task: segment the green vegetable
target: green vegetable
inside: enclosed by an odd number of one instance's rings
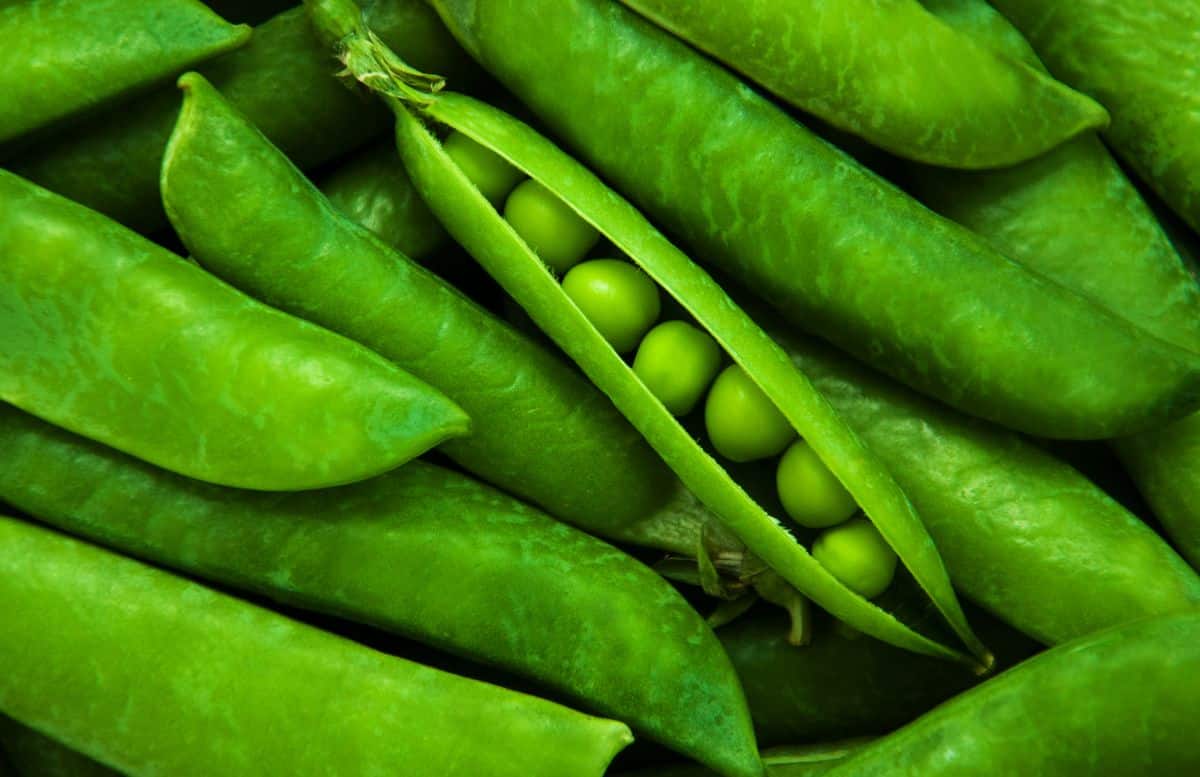
[[[713,384],[705,403],[705,426],[713,446],[719,454],[735,462],[746,462],[775,456],[784,450],[797,435],[789,422],[743,367],[735,364],[722,371]]]
[[[0,4],[0,94],[5,95],[0,107],[0,143],[60,121],[152,85],[204,60],[245,44],[251,35],[248,26],[228,24],[197,0],[27,0]]]
[[[447,152],[463,172],[494,206],[500,206],[522,179],[522,174],[493,152],[460,133],[451,133],[443,143]],[[387,144],[392,155],[395,156],[395,151],[391,144]],[[401,171],[403,166],[397,165]]]
[[[119,777],[119,773],[0,713],[0,775],[7,775],[3,768],[5,755],[13,762],[12,769],[15,777]]]
[[[1050,650],[953,699],[898,732],[867,745],[828,773],[829,777],[910,774],[926,777],[1013,774],[1075,775],[1156,774],[1192,774],[1200,767],[1200,754],[1195,745],[1193,723],[1200,699],[1200,613],[1194,612],[1124,625]]]
[[[748,284],[790,319],[910,384],[965,411],[1045,437],[1102,438],[1146,428],[1194,410],[1200,395],[1200,357],[1168,345],[1080,297],[1009,260],[964,229],[934,215],[810,133],[720,67],[623,8],[605,0],[434,0],[433,4],[461,44],[572,148],[668,231],[685,237],[696,256]],[[512,44],[536,39],[537,46]]]
[[[646,274],[630,263],[612,259],[596,259],[574,266],[565,276],[562,283],[563,291],[616,351],[623,354],[633,351],[650,328],[657,321],[660,311],[660,300],[657,286]]]
[[[826,743],[818,745],[781,747],[766,751],[761,755],[767,777],[812,777],[823,774],[863,745],[865,741],[849,740],[844,742]],[[714,773],[700,766],[690,765],[641,769],[635,772],[622,772],[615,777],[711,777]]]
[[[850,588],[866,598],[874,598],[887,589],[894,576],[896,565],[896,555],[868,520],[856,518],[821,532],[813,543],[812,556],[837,578]]]
[[[565,273],[583,257],[597,242],[599,233],[551,192],[535,180],[528,180],[516,188],[505,203],[504,216],[529,247],[550,267],[559,274]],[[474,183],[469,169],[463,172]],[[483,195],[488,196],[487,190],[482,190]]]
[[[327,49],[319,43],[302,8],[280,14],[257,29],[247,45],[204,66],[203,73],[301,167],[314,167],[357,147],[387,128],[387,113],[341,86],[333,77]],[[159,194],[158,179],[163,153],[180,108],[179,91],[167,83],[163,88],[116,107],[30,149],[8,164],[9,168],[44,187],[101,212],[145,234],[167,226]],[[472,82],[476,73],[431,10],[418,0],[374,0],[365,11],[375,33],[419,65],[454,76],[457,84]],[[130,5],[147,5],[133,0]]]
[[[552,703],[393,658],[144,565],[21,521],[0,517],[0,609],[6,616],[0,635],[0,710],[113,767],[133,774],[214,775],[306,774],[318,768],[342,775],[374,775],[405,768],[449,777],[487,773],[501,777],[601,775],[613,755],[632,740],[626,725],[583,715]]]
[[[0,398],[42,418],[166,468],[202,480],[257,489],[294,490],[350,482],[391,469],[447,439],[468,433],[469,417],[445,396],[362,346],[253,301],[189,263],[94,212],[41,189],[6,171],[0,173],[0,325],[9,344],[0,354]]]
[[[0,411],[0,499],[58,528],[172,568],[297,606],[376,626],[527,677],[593,711],[627,722],[640,732],[686,754],[754,752],[754,739],[738,680],[712,631],[669,584],[630,556],[462,475],[417,461],[372,480],[336,489],[289,494],[267,494],[208,486],[158,470],[47,425],[10,407]]]
[[[683,416],[690,413],[715,377],[721,362],[721,351],[715,341],[703,331],[683,321],[673,320],[656,325],[645,337],[639,346],[633,362],[633,369],[637,376],[674,416]]]
[[[914,0],[880,3],[873,0],[757,0],[734,3],[706,0],[681,3],[670,0],[622,0],[626,5],[745,74],[793,104],[898,155],[933,164],[964,169],[1007,166],[1039,155],[1082,131],[1107,125],[1107,113],[1098,103],[1035,70],[1004,57],[941,22]]]
[[[778,465],[776,477],[777,488],[781,503],[790,517],[800,525],[812,528],[823,528],[833,526],[847,520],[858,508],[853,499],[829,469],[805,441],[797,441],[788,447]]]

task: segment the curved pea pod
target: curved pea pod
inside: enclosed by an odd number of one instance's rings
[[[0,326],[6,336],[0,355],[0,398],[51,422],[166,468],[202,480],[257,489],[301,489],[350,482],[391,469],[447,439],[469,431],[469,417],[447,397],[358,344],[251,300],[195,266],[94,212],[37,187],[6,171],[0,171]]]
[[[1200,752],[1194,744],[1195,713],[1200,703],[1200,613],[1195,612],[1127,624],[1047,651],[952,700],[898,732],[863,747],[828,773],[832,777],[910,774],[926,777],[1010,774],[1072,775],[1081,777],[1120,774],[1191,774],[1200,768]]]
[[[1200,59],[1193,36],[1200,23],[1200,9],[1193,3],[1170,0],[1148,0],[1138,4],[1135,13],[1127,6],[1099,0],[1048,3],[1037,0],[997,0],[992,4],[1026,35],[1048,67],[1059,78],[1102,102],[1111,113],[1112,124],[1104,134],[1110,145],[1194,228],[1200,229]]]
[[[472,184],[402,99],[425,118],[451,127],[489,149],[554,193],[630,258],[696,319],[750,376],[854,496],[976,658],[986,667],[991,658],[967,626],[937,552],[904,494],[870,452],[780,350],[706,273],[668,242],[642,215],[583,167],[530,128],[498,110],[460,94],[420,92],[421,75],[379,69],[387,63],[400,67],[395,57],[364,31],[345,3],[319,1],[310,6],[320,27],[341,46],[344,63],[357,75],[391,71],[393,79],[364,79],[387,94],[397,115],[397,141],[402,159],[419,191],[453,237],[463,245],[609,398],[688,487],[747,548],[801,593],[870,634],[914,650],[947,657],[966,658],[921,635],[844,586],[811,557],[789,532],[760,506],[664,407],[567,296],[548,268]]]
[[[769,746],[883,734],[909,722],[945,700],[978,683],[981,679],[959,666],[895,648],[880,641],[868,639],[830,622],[814,624],[812,642],[799,648],[786,639],[786,624],[778,613],[751,614],[717,630],[743,684],[760,745]],[[998,667],[1005,668],[1036,652],[1037,646],[1029,638],[976,610],[971,612],[972,622],[997,655]]]
[[[209,58],[245,44],[250,37],[249,27],[229,24],[196,0],[32,0],[25,2],[9,2],[0,7],[0,72],[0,143],[57,122],[158,82]]]
[[[600,776],[615,753],[631,741],[629,729],[621,723],[587,716],[553,703],[393,658],[153,568],[27,523],[0,517],[0,608],[5,614],[5,628],[0,631],[0,710],[84,753],[131,775],[221,775],[306,774],[329,770],[341,775],[382,775],[402,764],[412,772],[443,776],[491,774],[515,777]]]
[[[316,38],[302,8],[281,13],[256,29],[249,44],[204,66],[203,72],[277,144],[302,167],[315,167],[365,143],[388,127],[387,113],[372,101],[351,93],[331,78],[328,51]],[[36,183],[97,210],[138,231],[150,232],[167,226],[157,186],[161,160],[179,110],[179,91],[171,84],[107,112],[30,149],[9,163],[10,168]],[[415,62],[470,82],[477,71],[428,7],[417,0],[374,0],[365,11],[377,34]]]
[[[722,764],[756,748],[749,715],[735,672],[708,625],[666,581],[628,555],[465,476],[418,461],[369,481],[324,491],[278,494],[224,489],[175,476],[69,434],[11,408],[0,410],[0,500],[63,530],[169,567],[298,606],[366,623],[532,679],[598,713],[618,719],[676,750]]]
[[[1200,357],[1173,347],[999,254],[967,230],[935,215],[805,129],[728,72],[623,7],[599,0],[436,0],[432,3],[463,46],[522,100],[571,148],[672,234],[683,235],[695,256],[747,284],[796,325],[814,332],[898,378],[965,411],[1042,437],[1103,438],[1147,428],[1197,408]],[[539,46],[512,46],[511,40],[539,40]]]
[[[824,774],[865,744],[867,740],[858,739],[814,745],[782,747],[773,748],[762,753],[761,759],[766,770],[767,777],[813,777]],[[712,777],[715,773],[700,766],[691,765],[642,769],[635,772],[622,772],[614,777]]]
[[[0,775],[8,776],[3,767],[5,754],[12,763],[12,774],[16,777],[119,777],[119,773],[0,713]]]
[[[543,507],[557,517],[604,536],[648,543],[670,550],[692,552],[703,511],[605,397],[548,350],[513,330],[424,268],[388,248],[371,233],[338,214],[303,175],[199,75],[187,74],[180,80],[186,99],[164,163],[162,190],[168,213],[180,236],[201,264],[249,293],[363,343],[451,395],[472,417],[473,435],[441,448],[469,471]]]
[[[742,73],[790,103],[899,156],[946,167],[973,169],[1010,165],[1035,157],[1085,130],[1107,126],[1108,114],[1099,104],[1042,73],[995,52],[941,22],[914,0],[884,3],[865,0],[831,3],[820,0],[758,0],[733,4],[715,0],[681,3],[670,0],[621,0],[627,6]]]

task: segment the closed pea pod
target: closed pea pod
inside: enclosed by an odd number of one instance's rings
[[[666,581],[628,555],[463,475],[418,461],[367,482],[322,491],[276,494],[228,489],[194,482],[141,463],[43,423],[10,407],[0,407],[0,499],[58,528],[166,566],[293,605],[373,625],[524,676],[684,753],[755,748],[738,679],[707,624]]]
[[[480,774],[600,777],[612,756],[631,740],[628,728],[618,722],[589,717],[552,703],[393,658],[155,569],[28,523],[0,517],[0,608],[5,612],[5,628],[0,631],[0,710],[131,776],[305,774],[379,775],[403,765],[415,773],[448,777]]]
[[[311,488],[359,480],[393,468],[443,441],[467,433],[470,421],[460,408],[436,390],[356,343],[253,301],[189,263],[94,212],[47,192],[6,171],[0,171],[0,288],[0,317],[7,341],[0,358],[0,399],[62,426],[182,474],[213,482],[267,490]]]
[[[863,745],[866,740],[848,740],[848,741],[806,746],[781,747],[766,751],[761,755],[767,777],[812,777],[823,774]],[[621,773],[613,777],[712,777],[713,772],[698,766],[669,766]]]

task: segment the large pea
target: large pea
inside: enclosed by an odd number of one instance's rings
[[[836,525],[848,519],[858,509],[854,499],[836,477],[805,441],[801,440],[792,444],[780,459],[776,475],[778,493],[784,509],[792,519],[802,526],[813,528],[824,528]]]
[[[449,134],[442,147],[465,175],[494,206],[498,206],[520,181],[524,175],[499,155],[458,131]]]
[[[684,321],[673,320],[656,325],[645,337],[638,348],[633,364],[634,371],[642,381],[673,415],[682,416],[691,412],[717,373],[721,362],[720,346],[707,333]]]
[[[886,590],[894,576],[897,563],[897,556],[873,525],[866,518],[856,518],[822,532],[815,541],[812,550],[813,557],[833,575],[848,587],[867,598],[875,597]]]
[[[658,318],[660,311],[660,301],[657,285],[642,271],[628,262],[612,259],[596,259],[579,264],[569,271],[563,281],[563,290],[618,353],[627,353],[635,348],[642,337]]]
[[[718,453],[734,462],[746,462],[773,456],[781,452],[797,435],[783,415],[740,366],[731,364],[718,376],[707,398],[705,409],[705,423],[710,440]]]
[[[514,229],[542,260],[559,274],[565,273],[580,260],[597,243],[599,232],[585,221],[557,196],[535,180],[529,179],[517,186],[509,196],[504,208],[504,216]]]

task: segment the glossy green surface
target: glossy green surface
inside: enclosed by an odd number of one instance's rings
[[[443,142],[446,151],[464,173],[494,206],[501,206],[510,193],[522,179],[522,174],[493,152],[460,133],[452,132]],[[392,147],[392,155],[396,152]]]
[[[292,494],[263,494],[204,485],[154,468],[45,424],[17,410],[0,409],[0,500],[67,531],[162,565],[290,604],[366,623],[529,678],[577,702],[584,709],[625,721],[641,734],[685,751],[703,739],[753,741],[748,713],[736,675],[708,625],[667,582],[633,558],[465,476],[418,461],[369,481],[336,489]]]
[[[874,598],[886,590],[894,577],[897,560],[895,554],[868,520],[861,518],[856,518],[822,531],[813,543],[812,556],[835,576],[850,588],[866,598]]]
[[[686,237],[696,256],[741,279],[782,311],[795,324],[815,332],[904,381],[969,412],[1047,437],[1101,438],[1145,428],[1196,408],[1200,359],[1164,344],[1097,306],[1009,260],[964,229],[934,215],[813,135],[725,71],[623,7],[606,0],[437,0],[433,3],[463,46],[532,109],[552,131],[668,230]],[[539,40],[538,46],[513,46],[517,40]]]
[[[1200,769],[1200,751],[1195,744],[1195,714],[1200,702],[1200,613],[1190,613],[1129,624],[1054,648],[953,699],[898,732],[867,745],[828,773],[832,777],[909,774],[925,777],[1013,774],[1086,776],[1152,774],[1191,774]]]
[[[942,23],[915,0],[753,0],[734,3],[710,0],[682,3],[671,0],[622,0],[625,4],[741,72],[789,102],[898,155],[937,165],[969,169],[1006,166],[1037,156],[1082,131],[1107,125],[1107,113],[1099,104],[1038,71],[1004,57]]]
[[[6,171],[0,173],[0,326],[10,343],[0,355],[0,399],[66,428],[190,477],[241,487],[272,490],[312,488],[360,480],[398,466],[443,441],[469,432],[469,417],[447,397],[361,345],[251,300],[195,266],[94,212],[37,187]]]
[[[398,157],[393,143],[389,138],[355,154],[319,182],[319,187],[332,206],[346,217],[373,232],[384,242],[398,251],[419,261],[431,258],[449,242],[448,235],[421,199],[409,180]]]
[[[643,337],[658,319],[661,309],[658,289],[653,280],[631,263],[613,259],[595,259],[578,264],[567,273],[562,282],[563,291],[618,353],[627,354],[635,350]]]
[[[835,525],[849,518],[858,508],[851,496],[805,441],[796,441],[788,447],[778,464],[776,475],[776,486],[782,504],[789,517],[802,526],[813,528],[823,528]]]
[[[0,518],[0,609],[6,614],[0,637],[0,710],[97,759],[131,774],[187,776],[289,774],[384,775],[402,764],[419,773],[476,777],[484,770],[499,777],[601,775],[612,756],[632,739],[624,724],[583,715],[552,703],[393,658],[134,561],[15,519]]]
[[[1200,52],[1193,37],[1200,26],[1200,5],[1176,0],[1144,0],[1135,5],[1099,0],[1048,1],[1042,0],[997,0],[992,4],[1005,15],[1028,37],[1055,76],[1101,101],[1111,112],[1112,123],[1105,136],[1111,146],[1194,228],[1200,228]]]
[[[163,171],[163,192],[172,223],[200,263],[247,292],[363,343],[451,395],[472,417],[472,436],[441,448],[462,466],[510,492],[539,504],[554,516],[608,537],[640,537],[683,509],[676,500],[685,499],[678,482],[604,397],[554,355],[465,298],[461,293],[338,214],[289,161],[198,75],[184,76],[187,98]],[[663,534],[646,539],[668,549],[693,550],[695,527],[681,538]]]
[[[119,773],[0,713],[0,764],[6,755],[16,777],[119,777]],[[0,774],[6,774],[0,766]]]
[[[718,345],[706,332],[684,321],[670,320],[659,324],[649,331],[638,347],[633,363],[633,369],[637,376],[670,412],[677,417],[686,415],[692,411],[716,375],[721,363],[722,354]]]
[[[747,462],[771,457],[781,453],[797,435],[788,420],[757,385],[743,367],[735,364],[724,369],[716,378],[707,396],[705,404],[705,429],[714,448],[722,456],[736,462]]]
[[[303,168],[318,165],[350,150],[385,130],[387,114],[371,101],[346,90],[332,75],[337,65],[315,37],[302,7],[285,12],[256,29],[249,44],[204,66],[203,71],[231,101]],[[10,163],[11,169],[49,189],[96,209],[139,231],[148,232],[167,226],[157,186],[162,157],[179,109],[180,95],[171,83],[162,88],[87,121],[57,137],[28,150]],[[415,63],[465,83],[475,78],[463,55],[433,13],[418,0],[374,0],[367,14],[376,33]]]
[[[230,25],[197,0],[25,0],[0,4],[0,95],[0,143],[152,85],[202,61],[245,44],[250,37],[249,27]]]
[[[599,233],[551,192],[535,180],[527,180],[517,187],[505,202],[503,213],[515,231],[538,256],[543,261],[561,276],[582,259],[598,240]],[[469,171],[463,171],[466,176],[474,182]],[[486,197],[489,192],[481,190]]]

